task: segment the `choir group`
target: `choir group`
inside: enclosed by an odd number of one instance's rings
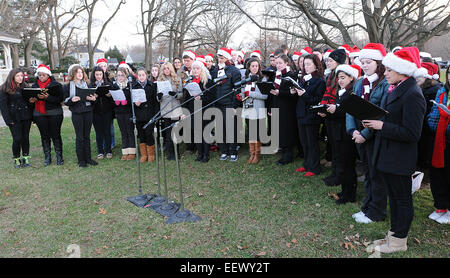
[[[270,132],[277,123],[280,159],[276,162],[280,167],[294,162],[294,149],[303,159],[303,165],[295,171],[306,178],[319,175],[326,164],[331,164],[331,174],[323,179],[326,186],[342,186],[335,203],[356,202],[357,175],[355,162],[360,161],[363,168],[366,196],[362,202],[361,211],[352,215],[356,222],[368,224],[386,219],[389,198],[391,227],[385,238],[374,242],[379,252],[388,253],[407,250],[407,237],[413,218],[412,175],[417,169],[429,175],[435,210],[428,218],[447,225],[450,219],[450,128],[449,119],[450,97],[449,68],[446,69],[445,84],[440,83],[440,68],[428,53],[421,52],[415,47],[396,47],[389,54],[382,44],[369,43],[361,49],[344,45],[334,50],[305,48],[291,55],[284,45],[269,55],[270,65],[263,68],[260,50],[253,51],[246,59],[244,52],[222,47],[215,54],[199,55],[189,50],[184,51],[182,57],[153,65],[149,71],[121,62],[117,69],[108,67],[106,59],[99,59],[88,77],[82,66],[74,65],[69,68],[67,85],[56,81],[49,67],[40,64],[36,73],[36,82],[30,87],[40,89],[35,97],[25,97],[24,90],[29,87],[24,80],[24,72],[20,69],[13,69],[0,89],[0,107],[2,115],[11,132],[14,168],[30,167],[29,136],[31,123],[35,122],[40,132],[46,167],[51,164],[51,141],[54,147],[58,166],[64,164],[61,131],[63,119],[63,104],[69,107],[76,136],[76,153],[79,166],[97,165],[99,160],[112,158],[112,149],[115,145],[113,119],[117,119],[122,141],[122,160],[134,160],[138,151],[141,163],[155,161],[154,126],[167,129],[163,136],[169,161],[176,158],[171,136],[172,125],[181,120],[193,121],[193,117],[187,118],[183,111],[195,112],[195,107],[215,107],[224,114],[240,112],[246,127],[255,126],[257,132],[248,133],[249,165],[260,162],[262,145],[259,131],[264,127]],[[230,133],[234,139],[210,144],[203,138],[198,142],[186,142],[186,153],[198,151],[196,161],[208,162],[210,150],[220,150],[220,161],[237,161],[239,146],[237,142],[237,117],[223,116],[221,126],[224,139]],[[354,95],[388,112],[380,119],[359,119],[345,110],[343,104],[349,97]],[[103,94],[95,93],[82,97],[76,91],[84,89],[105,87],[110,88]],[[96,133],[97,159],[92,159],[90,137],[92,124]],[[134,101],[132,90],[145,91],[145,102]],[[201,94],[192,94],[185,87],[192,83],[198,84]],[[261,90],[260,83],[270,83],[272,87],[267,91]],[[214,120],[202,119],[202,130]],[[321,141],[326,147],[325,157],[321,160]],[[139,147],[134,137],[135,125],[138,131]],[[165,92],[161,91],[162,81],[170,87]],[[279,120],[274,123],[271,118],[276,110]],[[145,128],[146,124],[156,118],[162,118]],[[124,97],[120,99],[115,96],[115,92],[122,92]],[[182,132],[195,133],[193,128]],[[313,106],[322,107],[316,111]]]

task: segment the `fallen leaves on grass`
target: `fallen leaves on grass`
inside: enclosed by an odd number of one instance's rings
[[[266,256],[266,252],[264,251],[258,253],[254,256],[257,257],[261,257]]]
[[[13,228],[8,228],[7,231],[10,235],[11,234],[15,233],[16,230]]]
[[[248,249],[248,246],[243,246],[237,245],[238,250],[241,250]]]
[[[10,192],[8,192],[4,189],[2,189],[2,191],[6,197],[9,197],[10,196]]]
[[[292,206],[293,205],[297,205],[298,203],[295,201],[291,201]]]
[[[103,208],[99,208],[99,214],[105,215],[107,212],[107,210]]]
[[[337,194],[333,192],[329,192],[328,195],[330,197],[336,200],[340,199],[339,198]]]

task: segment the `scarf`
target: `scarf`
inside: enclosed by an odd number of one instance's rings
[[[191,81],[198,84],[201,82],[201,78],[202,77],[198,76],[196,77]]]
[[[275,88],[279,90],[281,84],[282,78],[281,80],[282,75],[283,75],[290,71],[290,67],[288,65],[286,68],[280,71],[278,69],[276,72],[275,80],[273,84]]]
[[[46,114],[45,100],[37,100],[35,103],[35,111],[36,111],[42,114]],[[42,82],[38,79],[37,83],[39,87],[39,88],[43,89],[47,87],[51,82],[52,81],[49,77],[46,82]]]
[[[374,86],[373,86],[375,82],[379,79],[379,77],[377,73],[375,73],[370,76],[365,75],[363,81],[362,80],[363,90],[363,96],[364,100],[369,101],[370,95]]]
[[[76,88],[84,89],[88,89],[88,85],[87,84],[84,80],[80,83],[72,81],[71,80],[69,84],[70,86],[70,95],[66,100],[66,102],[70,99],[74,97],[76,94]],[[88,100],[86,103],[86,106],[90,106],[91,104]]]
[[[434,148],[432,158],[432,166],[435,168],[444,168],[445,164],[445,160],[444,153],[446,147],[445,140],[445,136],[447,127],[450,121],[450,116],[444,111],[438,107],[439,115],[440,115],[435,137]],[[440,97],[439,103],[443,105],[443,101],[445,94],[444,92]],[[450,108],[450,105],[447,106]]]
[[[406,77],[396,84],[390,85],[388,89],[388,93],[392,93],[397,87],[409,78],[410,77]]]

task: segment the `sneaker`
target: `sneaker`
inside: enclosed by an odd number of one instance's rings
[[[99,160],[104,158],[104,155],[102,154],[98,154],[97,156],[97,160],[98,158]]]
[[[352,218],[356,219],[357,218],[364,216],[364,214],[361,210],[360,212],[358,212],[352,215]]]
[[[449,224],[450,222],[450,212],[447,211],[446,213],[437,219],[436,220],[438,223],[443,224]]]
[[[14,158],[14,168],[22,168],[22,166],[21,159],[19,158]]]
[[[228,156],[227,154],[222,154],[219,159],[219,160],[223,161],[227,160]]]
[[[296,169],[296,172],[306,172],[306,169],[303,167]]]
[[[22,163],[22,167],[29,167],[31,166],[29,161],[30,157],[31,156],[24,156],[21,161]]]
[[[113,157],[112,153],[107,153],[106,156],[107,159],[111,159]]]
[[[447,213],[447,210],[436,210],[427,217],[429,218],[436,221],[436,220],[442,216],[446,213]]]
[[[238,159],[238,155],[231,155],[230,158],[230,162],[236,162]]]
[[[306,172],[304,176],[307,177],[311,177],[317,175],[315,173],[311,172]]]
[[[355,221],[359,223],[368,224],[374,222],[371,219],[364,215],[363,216],[357,217],[356,216]]]

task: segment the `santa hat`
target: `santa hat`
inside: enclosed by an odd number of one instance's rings
[[[100,58],[102,59],[98,59],[96,64],[98,65],[96,66],[100,66],[102,64],[108,65],[106,64],[108,63],[107,60],[104,58]]]
[[[369,59],[373,60],[382,61],[383,59],[386,55],[387,54],[385,48],[383,44],[375,43],[368,43],[368,44],[364,46],[359,55],[359,60],[365,59]]]
[[[331,54],[333,50],[329,49],[324,53],[323,58],[325,59],[329,58],[330,53]]]
[[[197,56],[196,53],[190,50],[187,50],[183,52],[182,57],[183,57],[187,56],[193,60],[195,60],[196,56]]]
[[[273,51],[269,56],[269,59],[271,57],[275,57],[275,55]]]
[[[195,59],[195,61],[199,61],[206,64],[206,59],[204,55],[198,55]]]
[[[423,58],[432,58],[432,55],[430,53],[424,52],[419,52],[420,57]]]
[[[256,57],[260,59],[261,61],[261,52],[258,50],[253,51],[250,55],[250,57]]]
[[[214,62],[214,55],[210,53],[209,55],[208,53],[205,57],[205,61],[212,60],[210,61]]]
[[[208,79],[211,79],[211,76],[209,71],[206,67],[206,63],[203,62],[197,59],[197,60],[194,61],[192,65],[192,69],[195,66],[199,66],[206,75]]]
[[[306,47],[300,51],[301,55],[301,56],[308,55],[313,53],[312,49],[310,47]]]
[[[68,74],[70,75],[72,71],[72,69],[76,66],[81,66],[78,64],[73,64],[69,66],[68,70]]]
[[[218,55],[225,57],[227,60],[231,60],[232,56],[231,55],[231,49],[225,48],[227,47],[223,47],[218,50],[217,55]]]
[[[360,49],[355,45],[354,45],[349,56],[354,58],[355,57],[361,56],[360,55]]]
[[[49,67],[43,64],[40,64],[37,69],[36,72],[36,76],[38,76],[38,72],[39,73],[41,72],[46,74],[50,76],[52,75],[52,74]]]
[[[124,61],[121,61],[118,66],[118,69],[124,67],[131,71],[131,69],[129,65]]]
[[[293,52],[292,60],[293,59],[294,60],[298,60],[299,58],[302,54],[301,52]]]
[[[237,50],[232,50],[232,54],[236,54],[242,58],[243,60],[245,56],[245,54],[243,51]]]
[[[345,73],[350,76],[352,76],[355,80],[359,78],[360,76],[361,71],[361,67],[357,65],[353,65],[341,64],[343,65],[339,65],[336,69],[336,73],[338,74],[341,71]]]
[[[439,75],[439,68],[436,64],[427,62],[425,62],[421,64],[421,67],[426,69],[427,71],[427,75],[423,77],[425,77],[429,79],[439,80],[440,76]]]
[[[346,54],[348,57],[351,52],[351,47],[347,44],[343,44],[345,45],[341,45],[338,49],[344,49],[346,53]]]
[[[383,65],[401,74],[414,77],[418,72],[418,70],[421,66],[420,61],[419,50],[415,47],[406,47],[394,53],[388,53],[382,61]]]

